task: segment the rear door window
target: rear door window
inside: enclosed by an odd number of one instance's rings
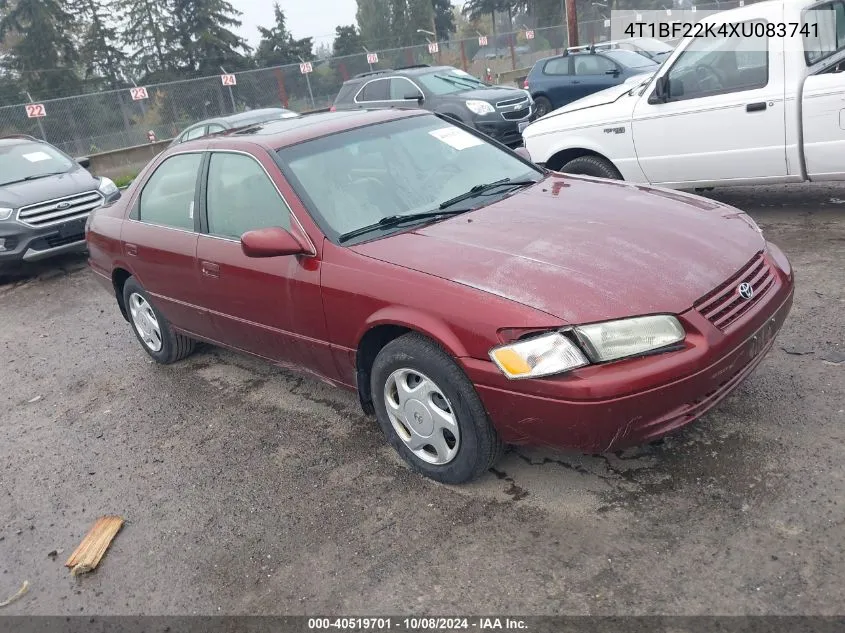
[[[804,40],[805,58],[807,65],[812,65],[835,54],[845,50],[845,0],[838,0],[834,2],[826,3],[812,8],[804,14],[804,29],[802,33]]]
[[[570,74],[570,57],[562,57],[560,58],[556,58],[546,62],[543,72],[548,75],[554,75],[561,76]]]
[[[380,79],[372,81],[365,85],[359,94],[356,101],[363,102],[385,101],[389,99],[389,79]]]
[[[177,155],[166,159],[156,170],[144,186],[139,198],[139,219],[143,222],[190,231],[194,231],[194,208],[197,180],[203,157],[202,153],[190,153]]]

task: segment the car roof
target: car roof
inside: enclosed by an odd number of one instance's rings
[[[335,112],[324,112],[302,115],[296,118],[285,119],[258,124],[247,129],[189,141],[178,146],[183,148],[203,142],[209,149],[218,148],[231,148],[245,141],[272,151],[332,134],[379,123],[417,116],[435,116],[427,111],[414,108],[405,109],[399,108],[377,109],[344,110]]]
[[[271,116],[275,114],[292,113],[293,111],[282,108],[264,108],[260,109],[255,109],[224,116],[216,117],[198,121],[185,128],[185,130],[213,123],[237,124],[244,121],[248,121],[258,117],[267,116]]]
[[[417,76],[437,72],[446,72],[460,70],[453,66],[439,66],[420,65],[394,69],[389,69],[377,70],[357,75],[344,82],[346,84],[352,84],[379,78],[385,78],[389,76]]]

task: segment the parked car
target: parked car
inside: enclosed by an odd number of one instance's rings
[[[171,141],[170,146],[175,145],[216,133],[258,124],[273,120],[293,118],[300,116],[297,112],[282,108],[263,108],[238,113],[231,115],[209,119],[197,122],[183,130],[178,136]]]
[[[91,164],[88,158],[75,160],[47,142],[25,135],[0,137],[0,269],[47,258],[64,253],[85,250],[84,225],[90,212],[104,203],[120,198],[120,191],[109,178],[93,176],[86,168]]]
[[[535,63],[524,82],[524,88],[529,91],[534,101],[538,118],[542,117],[556,109],[591,94],[623,83],[633,76],[655,72],[659,64],[647,57],[629,50],[617,49],[600,49],[592,48],[587,50],[565,51],[562,55],[541,59]]]
[[[473,127],[501,143],[515,148],[523,143],[518,128],[520,123],[532,121],[536,116],[532,99],[526,91],[510,86],[492,86],[459,69],[449,66],[418,65],[394,70],[380,70],[358,75],[343,84],[333,106],[333,110],[342,110],[391,107],[420,108],[445,115],[455,120]]]
[[[675,47],[668,42],[659,39],[646,37],[636,37],[615,41],[599,43],[595,45],[596,50],[610,50],[614,49],[629,50],[643,55],[659,64],[671,54]]]
[[[806,181],[840,181],[845,179],[845,32],[845,1],[814,3],[809,0],[789,0],[756,3],[705,17],[701,22],[712,25],[713,37],[686,37],[657,72],[640,86],[625,85],[606,90],[574,102],[529,125],[522,136],[533,157],[551,169],[679,189],[729,185],[791,183]],[[730,26],[761,27],[767,23],[796,25],[795,35],[766,37],[763,29],[758,37],[732,37]],[[807,29],[805,38],[798,27]]]
[[[730,393],[762,361],[791,308],[794,278],[786,256],[738,209],[694,195],[549,172],[470,127],[424,111],[383,109],[318,114],[166,150],[146,167],[121,200],[94,212],[87,231],[91,268],[118,305],[146,353],[159,363],[172,363],[189,355],[198,339],[259,356],[285,367],[298,367],[357,393],[365,411],[374,413],[389,442],[413,468],[440,482],[460,483],[481,475],[494,464],[504,443],[551,445],[601,453],[652,440],[692,422]]]

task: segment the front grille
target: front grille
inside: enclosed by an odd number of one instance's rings
[[[84,240],[85,238],[84,231],[79,233],[66,236],[62,236],[56,235],[48,237],[45,240],[50,248],[54,248],[70,244]]]
[[[520,120],[525,118],[529,116],[530,112],[530,108],[526,107],[522,109],[514,112],[506,113],[502,113],[502,116],[507,120]]]
[[[775,277],[769,265],[760,252],[738,272],[726,282],[697,301],[694,306],[699,312],[719,329],[724,330],[743,315],[752,307],[774,286]],[[738,288],[741,283],[749,283],[754,291],[753,296],[749,301],[739,295]]]
[[[527,101],[527,97],[523,94],[522,96],[501,101],[496,103],[496,107],[501,109],[503,107],[513,106]]]
[[[75,219],[83,218],[103,203],[103,197],[98,192],[92,191],[23,207],[18,213],[18,220],[31,226],[40,227],[63,223]]]

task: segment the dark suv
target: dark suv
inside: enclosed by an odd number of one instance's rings
[[[357,75],[344,83],[334,103],[333,110],[340,110],[391,107],[420,108],[445,115],[465,124],[510,147],[522,145],[520,124],[536,119],[533,100],[527,91],[514,87],[490,85],[463,71],[450,66],[436,66],[420,65],[393,70],[381,70]]]
[[[0,269],[22,262],[35,261],[68,252],[84,251],[86,247],[84,229],[89,213],[106,202],[112,202],[120,197],[120,191],[110,179],[94,177],[86,168],[90,163],[87,158],[76,161],[48,143],[28,136],[0,136]]]

